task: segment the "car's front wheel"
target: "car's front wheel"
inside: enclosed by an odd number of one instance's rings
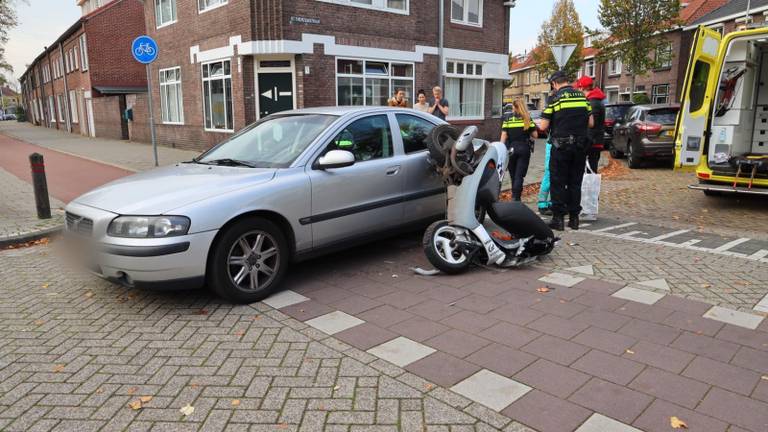
[[[215,293],[227,300],[237,303],[249,303],[259,301],[267,297],[277,289],[286,272],[289,258],[288,244],[284,234],[276,224],[263,218],[252,217],[240,220],[224,229],[214,246],[209,263],[208,279],[209,285]]]

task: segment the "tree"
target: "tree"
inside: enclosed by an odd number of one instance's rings
[[[669,41],[661,35],[679,26],[680,0],[637,0],[630,2],[611,0],[600,0],[599,19],[607,37],[596,39],[592,46],[599,50],[598,60],[604,62],[619,58],[631,75],[631,91],[634,92],[637,76],[641,76],[664,63],[669,62],[674,54],[668,48]],[[599,31],[587,30],[591,34],[597,36]]]
[[[563,69],[570,77],[575,77],[577,71],[581,68],[582,58],[583,38],[584,34],[581,22],[572,0],[557,0],[554,6],[551,18],[543,23],[538,39],[537,47],[533,53],[539,72],[543,74],[548,75],[557,70],[558,66],[550,49],[551,45],[566,44],[576,44],[577,48]]]
[[[18,20],[16,12],[16,0],[0,0],[0,70],[4,70],[10,72],[14,71],[12,67],[7,61],[5,57],[5,48],[3,47],[8,41],[8,32],[18,24]]]

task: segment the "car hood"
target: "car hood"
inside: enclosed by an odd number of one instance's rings
[[[183,163],[175,165],[159,168],[126,177],[103,185],[75,199],[74,202],[123,215],[151,215],[164,214],[174,209],[208,198],[269,181],[274,177],[276,169],[216,166],[188,163]]]

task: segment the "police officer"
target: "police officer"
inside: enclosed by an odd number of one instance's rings
[[[579,215],[581,211],[581,185],[585,169],[587,151],[590,145],[589,130],[594,124],[590,105],[583,93],[570,86],[567,76],[563,71],[557,71],[549,77],[550,84],[556,92],[542,114],[541,130],[550,130],[553,146],[550,160],[552,205],[553,217],[549,225],[553,229],[563,231],[565,213],[569,214],[568,226],[576,231],[579,227]]]
[[[514,201],[521,201],[524,179],[527,173],[531,155],[531,138],[537,138],[536,126],[522,101],[518,99],[513,102],[511,112],[504,116],[500,141],[506,145],[507,149],[511,151],[508,167],[512,184],[512,196]]]

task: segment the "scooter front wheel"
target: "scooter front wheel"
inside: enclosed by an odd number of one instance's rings
[[[438,221],[429,226],[426,231],[423,238],[423,247],[428,260],[434,267],[443,272],[449,274],[458,274],[466,271],[471,264],[471,260],[460,246],[458,242],[463,236],[463,229],[452,226],[446,221]]]

